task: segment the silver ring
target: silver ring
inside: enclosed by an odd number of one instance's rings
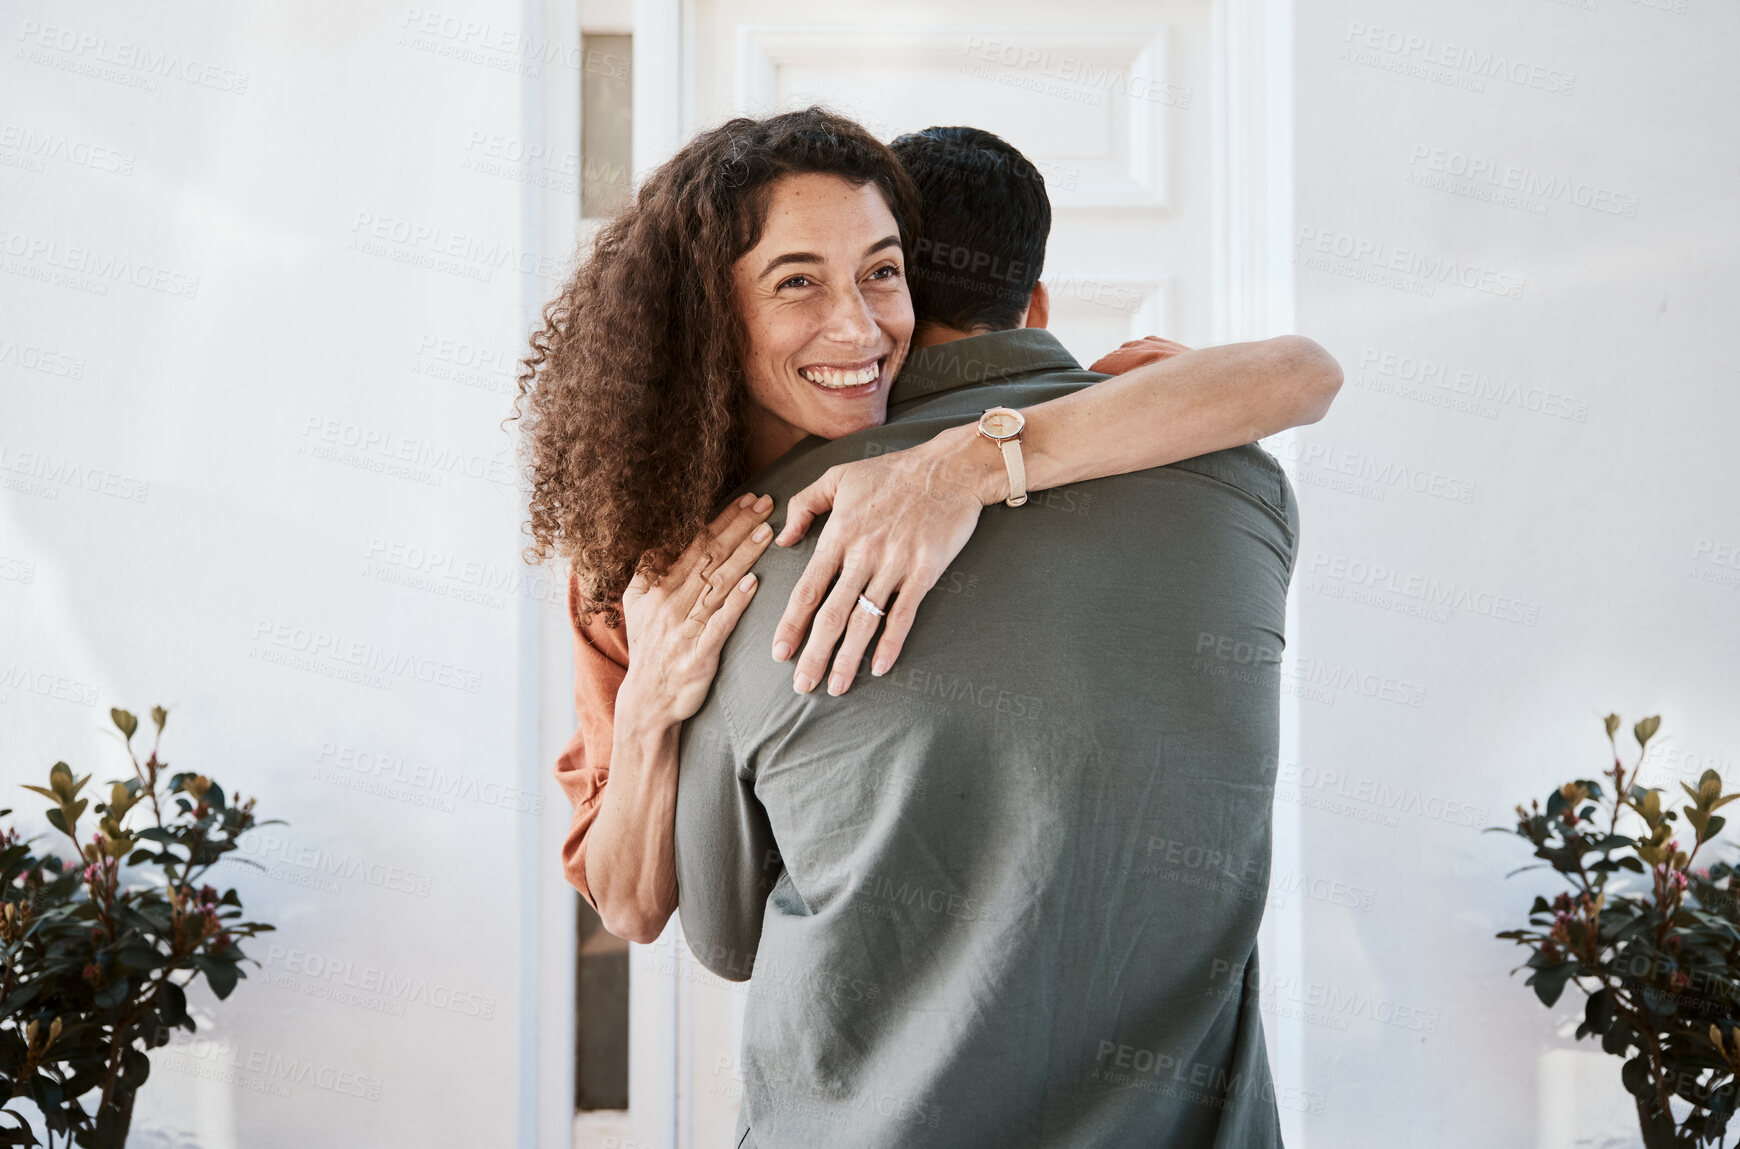
[[[877,617],[884,617],[885,611],[874,604],[865,595],[859,594],[856,604]]]

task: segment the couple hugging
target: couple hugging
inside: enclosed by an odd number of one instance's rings
[[[1257,1000],[1256,939],[1266,894],[1278,728],[1278,677],[1236,652],[1279,652],[1299,521],[1289,482],[1255,440],[1322,417],[1342,380],[1333,358],[1299,336],[1194,351],[1154,338],[1128,343],[1084,371],[1045,328],[1050,303],[1040,276],[1052,216],[1042,177],[1014,147],[976,128],[932,128],[883,144],[852,120],[815,108],[708,130],[650,175],[545,312],[520,384],[534,551],[569,561],[579,728],[555,767],[575,813],[562,858],[567,876],[619,937],[652,942],[676,910],[696,958],[725,979],[752,979],[744,1017],[744,1089],[736,1145],[755,1148],[1151,1146],[1251,1149],[1281,1143]]]

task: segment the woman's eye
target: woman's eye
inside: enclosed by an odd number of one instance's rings
[[[779,290],[789,286],[795,286],[800,287],[809,286],[810,282],[808,276],[798,275],[789,278],[779,284]]]
[[[871,274],[871,279],[891,279],[900,277],[901,269],[896,265],[889,264],[879,268]]]

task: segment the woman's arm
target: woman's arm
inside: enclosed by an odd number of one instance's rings
[[[587,773],[562,779],[576,810],[564,854],[569,881],[589,897],[610,933],[638,943],[655,941],[678,904],[672,849],[679,738],[682,722],[700,709],[716,672],[720,649],[752,597],[757,583],[749,569],[772,539],[763,525],[772,509],[772,499],[747,496],[722,513],[655,585],[638,575],[623,598],[626,665],[605,713],[600,691],[590,697],[577,689],[583,727],[576,742],[590,729],[595,743],[608,732],[609,756]]]
[[[1341,367],[1321,346],[1303,336],[1284,336],[1268,340],[1188,351],[1022,411],[1028,421],[1021,442],[1029,489],[1037,490],[1159,466],[1256,441],[1292,427],[1314,423],[1326,414],[1342,383]],[[1007,473],[998,450],[969,426],[945,432],[962,464],[976,468],[987,506],[1008,497]],[[991,450],[966,450],[980,445]]]
[[[999,450],[969,424],[946,430],[921,446],[832,468],[788,503],[786,523],[776,541],[788,546],[800,539],[818,514],[834,510],[807,568],[795,586],[774,637],[773,658],[784,662],[810,634],[794,672],[794,689],[807,693],[827,674],[829,693],[843,693],[854,677],[878,621],[866,611],[852,610],[860,591],[889,609],[871,672],[883,675],[896,659],[920,601],[969,539],[981,508],[1008,497],[1008,477]],[[1342,382],[1340,366],[1320,345],[1299,335],[1180,353],[1023,411],[1027,421],[1022,441],[1029,491],[1155,467],[1248,443],[1323,418]]]

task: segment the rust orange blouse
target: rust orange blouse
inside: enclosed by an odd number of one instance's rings
[[[586,838],[596,818],[609,772],[613,741],[615,701],[629,662],[625,628],[607,628],[599,614],[583,625],[578,608],[580,598],[577,575],[570,573],[568,603],[574,638],[575,676],[574,687],[578,727],[555,764],[555,776],[573,807],[573,817],[561,851],[566,879],[596,908],[586,880],[585,863]],[[1104,374],[1116,374],[1171,357],[1187,347],[1152,336],[1128,342],[1094,363],[1090,370]]]
[[[606,628],[601,614],[582,624],[578,607],[580,598],[577,575],[570,574],[568,597],[570,620],[574,634],[576,731],[557,760],[554,774],[573,807],[573,817],[561,851],[566,879],[596,908],[585,878],[585,840],[595,820],[609,771],[613,740],[615,701],[627,669],[628,655],[625,626]]]

